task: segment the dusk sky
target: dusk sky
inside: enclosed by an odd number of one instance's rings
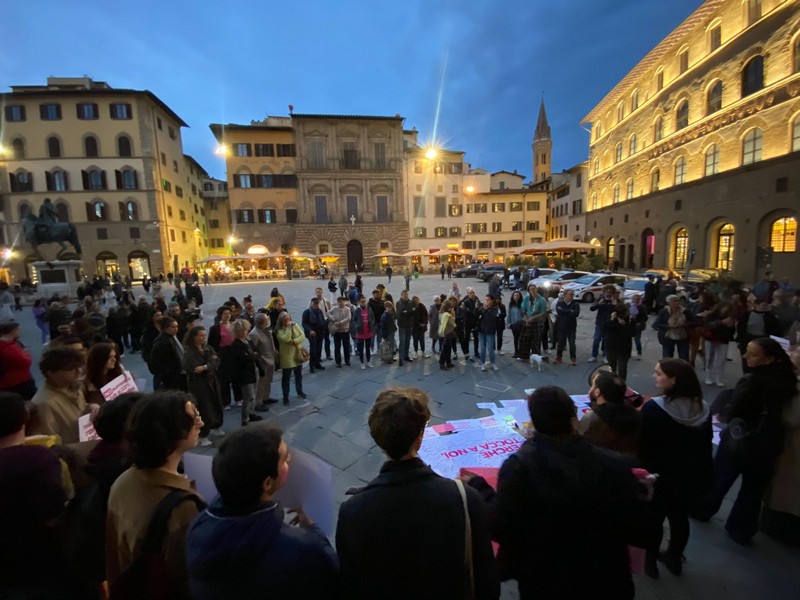
[[[34,0],[6,4],[0,26],[0,81],[3,91],[16,84],[44,84],[48,76],[89,76],[115,87],[152,90],[191,126],[183,131],[184,151],[194,156],[213,176],[224,177],[224,162],[214,154],[215,141],[208,127],[210,123],[245,123],[268,115],[285,116],[291,103],[296,113],[403,115],[406,129],[418,128],[421,140],[465,151],[468,163],[492,172],[504,169],[531,176],[531,138],[543,92],[554,141],[553,170],[566,169],[586,159],[588,135],[579,122],[641,58],[701,4],[701,0],[499,0],[328,0],[195,2],[142,0],[135,2]]]

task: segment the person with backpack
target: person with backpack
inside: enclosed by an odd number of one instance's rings
[[[148,597],[149,585],[156,585],[163,598],[182,600],[189,597],[186,569],[185,550],[186,533],[191,522],[206,505],[188,479],[177,471],[183,455],[197,445],[203,422],[190,394],[172,390],[155,393],[136,402],[129,420],[128,438],[132,445],[132,465],[112,485],[109,496],[105,547],[106,575],[111,591],[110,600]],[[154,561],[163,567],[162,577],[155,581],[155,569],[148,568]]]

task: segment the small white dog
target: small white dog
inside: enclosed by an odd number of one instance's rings
[[[530,363],[532,368],[536,364],[538,371],[542,371],[543,357],[538,354],[530,354]]]

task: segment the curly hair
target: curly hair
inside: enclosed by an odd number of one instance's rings
[[[186,439],[194,426],[195,419],[186,412],[186,403],[194,403],[190,394],[171,390],[154,393],[136,402],[129,418],[127,429],[127,436],[133,450],[133,464],[140,468],[158,468],[165,464],[170,454],[175,451],[181,441]]]

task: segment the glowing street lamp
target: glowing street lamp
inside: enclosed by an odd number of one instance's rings
[[[226,157],[230,154],[230,150],[228,146],[224,144],[219,144],[215,150],[215,153],[220,156],[225,157]]]
[[[430,147],[426,150],[425,155],[425,156],[428,160],[432,160],[437,157],[437,152],[435,148],[431,147]]]
[[[474,186],[470,185],[467,185],[465,189],[466,192],[470,194],[474,192],[475,190]]]

